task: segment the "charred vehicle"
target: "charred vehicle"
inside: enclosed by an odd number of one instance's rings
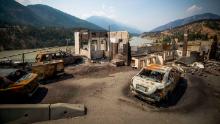
[[[59,51],[55,52],[48,52],[38,53],[36,56],[36,62],[50,61],[53,60],[62,60],[64,61],[64,65],[74,64],[78,63],[82,61],[82,57],[80,56],[75,56],[69,53],[62,51]]]
[[[131,82],[130,87],[132,94],[133,94],[145,100],[152,102],[159,102],[162,100],[167,100],[167,99],[175,88],[179,80],[181,74],[180,73],[178,70],[172,67],[163,66],[159,65],[150,65],[141,69],[141,70],[137,75],[132,78]]]
[[[28,63],[26,62],[18,61],[14,61],[10,59],[0,59],[0,67],[3,68],[8,68],[12,67],[15,68],[19,68],[23,67],[28,66]]]
[[[38,79],[41,80],[46,79],[52,77],[56,75],[60,75],[64,74],[64,64],[63,60],[50,60],[52,61],[48,61],[40,62],[32,64],[32,72],[38,74]]]
[[[27,96],[31,97],[37,90],[39,86],[39,83],[37,81],[37,74],[33,73],[28,73],[24,71],[20,70],[16,70],[12,72],[5,76],[0,76],[0,96],[10,96],[14,97],[21,96]]]

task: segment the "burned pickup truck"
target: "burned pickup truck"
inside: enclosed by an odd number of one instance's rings
[[[180,73],[178,70],[172,67],[163,66],[153,64],[155,65],[150,65],[143,68],[141,70],[137,75],[132,78],[130,86],[131,92],[132,94],[137,96],[145,100],[152,102],[159,102],[162,100],[167,100],[169,96],[175,88],[179,80],[181,74]]]

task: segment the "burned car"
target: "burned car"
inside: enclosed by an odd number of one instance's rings
[[[69,53],[62,51],[59,51],[55,52],[42,52],[37,54],[36,57],[36,62],[50,61],[53,60],[62,60],[64,61],[64,65],[75,64],[76,64],[82,61],[82,57],[80,56],[73,55]]]
[[[140,72],[132,78],[130,86],[131,92],[132,94],[137,96],[145,100],[152,102],[159,102],[162,100],[167,100],[170,95],[175,88],[179,80],[181,74],[180,73],[178,70],[172,67],[170,67],[159,65],[157,65],[153,64],[155,65],[150,65],[143,68],[142,68]]]
[[[17,68],[24,67],[28,65],[28,63],[26,62],[19,61],[15,61],[11,59],[6,58],[4,59],[0,59],[0,67],[3,68],[11,68],[9,67]]]
[[[40,62],[32,64],[32,73],[35,73],[39,75],[38,78],[40,80],[41,80],[45,79],[50,78],[57,75],[63,75],[64,73],[64,64],[63,60],[50,60],[52,61],[48,61]]]
[[[1,97],[6,96],[14,97],[21,96],[27,96],[31,97],[37,90],[39,86],[39,83],[37,81],[37,74],[33,73],[28,73],[22,70],[16,70],[12,72],[5,76],[0,76],[0,95]]]

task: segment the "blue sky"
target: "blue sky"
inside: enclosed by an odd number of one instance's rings
[[[35,4],[43,4],[48,5],[55,8],[82,19],[85,19],[91,16],[105,16],[117,21],[125,24],[130,25],[143,31],[148,31],[156,27],[167,23],[174,20],[186,17],[197,14],[209,12],[220,15],[220,0],[15,0],[24,5]]]

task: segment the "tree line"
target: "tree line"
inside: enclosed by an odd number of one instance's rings
[[[5,50],[24,49],[29,49],[46,47],[61,46],[67,45],[66,44],[66,40],[69,39],[70,39],[69,45],[73,45],[74,37],[74,30],[69,28],[46,27],[38,27],[26,26],[22,26],[16,25],[18,26],[1,25],[0,30],[0,49]]]

